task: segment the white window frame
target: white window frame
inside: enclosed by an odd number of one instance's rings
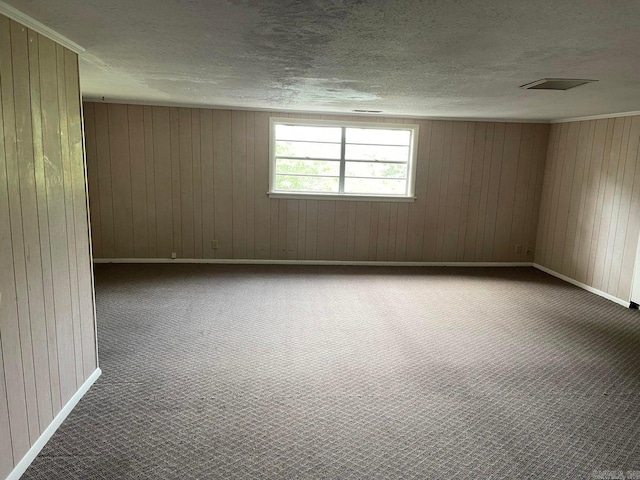
[[[358,201],[415,202],[415,187],[419,124],[396,124],[352,121],[301,119],[271,117],[269,127],[270,131],[269,138],[269,189],[268,194],[269,198],[298,199],[316,199]],[[410,152],[408,162],[407,193],[403,195],[379,195],[363,194],[306,192],[276,191],[275,126],[278,124],[305,126],[321,126],[340,127],[373,128],[389,130],[411,130]],[[345,162],[343,151],[341,163]]]

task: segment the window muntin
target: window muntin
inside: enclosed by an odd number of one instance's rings
[[[302,195],[351,198],[376,197],[383,199],[413,199],[416,148],[418,131],[418,125],[323,121],[271,118],[271,148],[270,195],[297,196]]]

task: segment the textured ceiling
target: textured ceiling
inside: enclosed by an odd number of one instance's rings
[[[106,97],[107,101],[129,101],[316,111],[350,112],[354,109],[382,110],[385,114],[428,116],[543,120],[640,110],[640,0],[396,0],[359,0],[274,1],[252,0],[10,0],[6,2],[87,48],[81,59],[81,81],[85,98]],[[521,90],[518,86],[545,77],[594,78],[600,81],[566,91]]]

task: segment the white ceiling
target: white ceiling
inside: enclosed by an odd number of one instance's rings
[[[350,112],[354,109],[381,110],[388,115],[544,120],[640,110],[640,0],[289,0],[10,0],[6,2],[87,48],[81,59],[81,82],[85,98],[105,97],[107,101],[126,101],[315,111]],[[545,77],[587,78],[600,80],[570,91],[521,90],[518,86]]]

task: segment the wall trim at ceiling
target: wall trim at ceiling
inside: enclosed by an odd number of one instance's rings
[[[551,120],[549,123],[553,124],[584,121],[603,119],[614,118],[621,117],[634,116],[640,115],[640,111],[632,111],[626,112],[603,114],[588,116]]]
[[[56,416],[53,420],[31,447],[5,480],[19,480],[20,478],[63,422],[101,374],[101,371],[98,367],[86,380]]]
[[[0,13],[17,22],[67,48],[78,54],[84,53],[85,49],[76,43],[47,26],[8,4],[0,0]]]
[[[275,265],[340,266],[385,266],[410,267],[531,267],[533,262],[421,262],[409,261],[405,262],[397,261],[362,261],[318,260],[282,260],[260,259],[190,259],[180,258],[176,259],[164,258],[94,258],[93,263],[98,264],[106,264],[110,263],[121,264],[218,264],[227,265],[231,264],[242,265]]]
[[[475,117],[446,117],[392,114],[387,114],[383,112],[379,114],[371,114],[352,112],[338,112],[306,110],[299,110],[257,107],[246,107],[223,105],[215,105],[171,102],[145,101],[122,99],[117,99],[89,96],[83,96],[82,102],[148,106],[186,108],[203,109],[249,111],[270,112],[274,114],[326,115],[328,116],[372,118],[400,118],[410,120],[458,121],[496,123],[515,123],[538,124],[549,124],[550,120],[526,119],[489,118]]]
[[[620,305],[626,308],[630,308],[630,301],[628,301],[621,299],[603,291],[590,286],[552,270],[537,263],[533,263],[533,267],[550,275],[597,295]]]

